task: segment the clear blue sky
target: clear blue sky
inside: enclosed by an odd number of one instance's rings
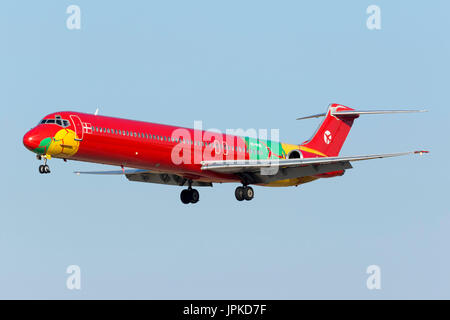
[[[449,1],[319,1],[302,4],[298,1],[73,1],[3,1],[0,7],[0,71],[0,132],[3,140],[0,227],[0,298],[229,298],[264,299],[331,298],[450,298],[450,213],[448,207],[448,157],[450,24]],[[200,190],[200,203],[186,206],[178,200],[181,188],[130,182],[123,177],[75,176],[72,171],[106,169],[99,165],[51,160],[51,175],[38,174],[38,161],[22,144],[22,135],[47,113],[68,109],[93,113],[98,106],[101,114],[193,127],[194,120],[203,120],[205,128],[279,128],[282,141],[298,143],[310,137],[318,124],[317,120],[294,121],[296,117],[323,112],[331,101],[361,109],[426,107],[431,112],[422,114],[363,117],[357,120],[341,153],[351,155],[430,149],[431,155],[359,162],[342,177],[289,188],[256,188],[254,201],[240,203],[234,199],[234,185],[220,185]],[[372,32],[366,28],[366,8],[373,3],[381,7],[382,30]],[[81,291],[71,291],[66,288],[66,267],[73,264],[81,266]],[[381,266],[381,291],[366,289],[366,267],[373,264]],[[66,8],[73,3],[81,7],[81,30],[66,29]]]

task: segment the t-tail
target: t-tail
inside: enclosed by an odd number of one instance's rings
[[[327,112],[320,114],[299,118],[297,120],[321,117],[325,117],[317,130],[311,139],[303,143],[302,146],[329,157],[333,157],[338,156],[341,149],[349,133],[355,119],[364,114],[381,114],[400,113],[423,112],[427,110],[384,110],[362,111],[358,111],[349,107],[334,103],[329,105]]]

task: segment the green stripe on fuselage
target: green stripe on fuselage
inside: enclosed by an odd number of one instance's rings
[[[284,151],[280,142],[276,141],[255,139],[256,138],[245,137],[245,141],[249,154],[250,160],[258,160],[269,159],[269,154],[271,159],[276,159],[281,157],[285,158],[286,155]]]

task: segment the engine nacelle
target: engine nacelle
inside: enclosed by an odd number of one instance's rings
[[[303,157],[303,155],[301,151],[297,149],[293,150],[292,150],[288,153],[287,158],[288,159],[302,159]]]

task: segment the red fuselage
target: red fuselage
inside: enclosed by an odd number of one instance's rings
[[[154,123],[75,112],[57,112],[46,116],[37,126],[25,134],[23,142],[28,149],[39,154],[47,154],[59,158],[90,162],[136,168],[177,174],[190,179],[208,182],[226,182],[239,181],[239,177],[232,175],[201,171],[201,162],[197,161],[205,152],[216,156],[216,151],[226,153],[226,159],[249,159],[248,150],[243,143],[239,143],[236,139],[243,140],[239,137],[222,134],[219,140],[216,132],[210,140],[204,138],[208,136],[212,136],[210,132],[172,126]],[[174,164],[172,154],[175,146],[183,141],[191,150],[191,159],[188,163]],[[67,152],[56,151],[52,152],[51,148],[39,148],[40,143],[46,138],[55,139],[66,148]],[[76,141],[58,141],[57,133],[64,130],[76,132],[74,136]],[[62,123],[65,119],[69,125],[64,127],[55,122],[46,123],[46,119],[54,119],[59,116]],[[175,138],[174,134],[178,130],[185,134]],[[78,144],[76,152],[72,154],[70,148],[75,148],[74,143]],[[224,143],[218,148],[217,143],[213,144],[215,139]],[[228,145],[224,144],[228,140]]]
[[[215,172],[202,169],[202,160],[237,160],[284,159],[292,156],[305,158],[326,157],[323,153],[309,146],[288,144],[272,141],[173,126],[76,112],[64,111],[50,114],[44,117],[38,125],[25,134],[23,142],[28,149],[46,158],[52,157],[127,167],[177,175],[189,180],[203,182],[241,182],[242,178],[235,174]],[[296,185],[320,178],[342,175],[342,171],[315,175],[308,178],[284,180],[266,185],[275,186],[285,186]]]

